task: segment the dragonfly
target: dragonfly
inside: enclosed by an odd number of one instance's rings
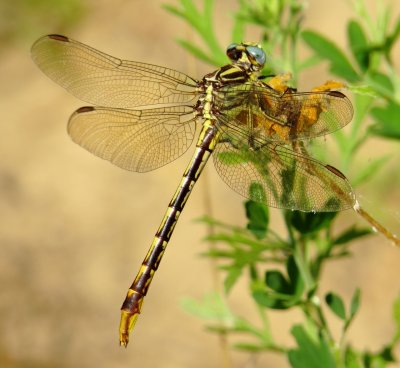
[[[197,137],[193,154],[185,170],[147,253],[122,305],[119,333],[120,344],[126,347],[154,275],[158,268],[179,217],[195,184],[211,154],[218,174],[227,185],[244,197],[278,208],[314,212],[339,211],[354,207],[355,194],[345,175],[335,168],[311,157],[304,146],[308,140],[331,133],[343,127],[352,120],[353,110],[350,100],[339,91],[340,83],[329,82],[308,92],[300,92],[288,86],[286,77],[281,75],[265,77],[260,74],[268,57],[257,43],[234,43],[228,46],[226,53],[231,62],[197,80],[183,73],[161,66],[116,58],[65,36],[53,34],[42,37],[33,44],[31,52],[33,60],[46,75],[76,97],[92,105],[79,108],[71,116],[68,123],[68,132],[73,141],[95,155],[125,169],[136,172],[148,172],[170,163],[185,153]],[[248,189],[255,185],[262,190],[256,192]]]

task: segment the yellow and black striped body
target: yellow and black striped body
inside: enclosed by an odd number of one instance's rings
[[[200,99],[196,109],[199,116],[204,119],[201,131],[196,145],[196,149],[184,173],[180,183],[170,202],[167,210],[154,238],[151,246],[129,290],[121,308],[120,335],[120,345],[127,346],[129,339],[129,333],[133,328],[141,310],[144,298],[147,292],[167,246],[179,217],[196,182],[219,139],[221,134],[216,125],[216,120],[212,113],[215,103],[213,95],[219,87],[231,84],[243,83],[253,77],[253,74],[247,74],[244,69],[233,65],[227,65],[205,76],[199,84],[203,91],[203,95]]]
[[[204,123],[197,143],[195,152],[191,160],[184,173],[180,183],[169,205],[167,210],[154,238],[151,246],[146,256],[134,281],[129,289],[121,310],[120,335],[120,343],[126,346],[129,339],[129,333],[133,328],[141,309],[144,297],[146,295],[154,274],[158,267],[172,234],[179,217],[194,186],[197,180],[213,150],[218,139],[217,131],[211,120],[207,119]]]

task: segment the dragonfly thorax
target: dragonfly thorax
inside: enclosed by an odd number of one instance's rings
[[[197,115],[209,120],[216,120],[213,114],[213,109],[215,105],[215,94],[218,94],[218,89],[232,85],[242,85],[252,81],[256,81],[258,73],[264,66],[266,59],[266,55],[262,48],[257,44],[253,43],[242,43],[238,44],[234,43],[229,45],[226,52],[232,63],[224,66],[204,76],[203,80],[198,85],[201,95],[195,108]]]
[[[220,88],[226,87],[230,85],[242,85],[248,82],[257,80],[258,73],[264,66],[266,59],[266,55],[262,48],[257,44],[253,43],[234,44],[229,45],[226,52],[232,63],[224,66],[211,73],[207,74],[199,84],[199,90],[201,95],[195,108],[197,115],[203,118],[215,121],[216,119],[213,113],[213,108],[215,108],[215,96]]]

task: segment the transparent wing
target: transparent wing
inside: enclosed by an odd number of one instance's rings
[[[230,142],[225,141],[218,144],[213,154],[216,170],[227,185],[246,198],[250,198],[249,187],[255,184],[261,187],[266,194],[252,199],[266,204],[272,207],[304,211],[309,212],[314,211],[325,212],[338,211],[353,207],[355,200],[355,196],[351,187],[345,176],[336,169],[295,151],[291,147],[270,142],[255,149],[245,144],[234,145]]]
[[[108,55],[81,43],[60,35],[49,35],[41,38],[34,43],[31,50],[33,60],[45,74],[72,94],[80,99],[96,105],[120,108],[131,108],[140,106],[185,104],[196,99],[195,89],[198,83],[188,76],[177,71],[163,67],[137,62],[122,60]]]
[[[73,141],[97,156],[107,160],[124,169],[139,172],[146,172],[160,167],[174,160],[183,154],[189,147],[193,140],[195,133],[195,119],[192,108],[183,106],[142,110],[132,110],[86,107],[79,108],[71,117],[68,124],[68,131]]]
[[[216,94],[221,118],[217,118],[227,127],[236,130],[238,122],[240,128],[247,129],[251,135],[265,141],[287,142],[293,140],[307,139],[328,134],[342,128],[351,121],[353,114],[352,104],[346,96],[338,91],[310,92],[297,93],[290,90],[282,96],[265,84],[249,83],[239,86],[224,87]]]

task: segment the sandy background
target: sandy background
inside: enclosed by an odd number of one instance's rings
[[[83,104],[46,78],[30,60],[29,47],[42,34],[64,32],[55,28],[44,12],[39,27],[0,47],[0,290],[0,367],[192,367],[222,367],[222,360],[217,338],[205,331],[202,322],[182,311],[178,301],[185,296],[200,298],[213,288],[209,262],[198,255],[208,247],[202,240],[206,229],[192,220],[206,214],[204,199],[206,191],[210,192],[213,215],[223,221],[240,225],[244,223],[241,198],[225,186],[210,165],[196,187],[180,220],[162,265],[156,276],[128,349],[118,347],[119,307],[152,239],[191,153],[162,169],[143,175],[124,171],[88,153],[70,141],[65,128],[69,115]],[[195,61],[173,41],[178,37],[194,36],[185,24],[159,7],[165,1],[86,1],[87,13],[79,24],[68,29],[67,35],[115,56],[168,66],[199,78],[212,69]],[[400,250],[392,248],[382,237],[375,236],[354,245],[354,258],[329,263],[324,275],[321,291],[334,290],[348,300],[356,287],[363,289],[362,310],[348,335],[354,347],[377,350],[389,340],[393,331],[390,307],[399,291]],[[367,208],[395,230],[400,228],[399,198],[398,146],[376,139],[358,160],[368,160],[385,151],[394,155],[391,165],[358,191]],[[345,40],[345,25],[352,13],[347,1],[310,0],[305,25],[333,38],[343,44]],[[232,352],[233,367],[288,367],[285,359],[272,354],[262,354],[257,357],[247,353]],[[301,316],[293,313],[271,313],[271,322],[277,342],[293,343],[288,331],[295,321],[301,322]],[[230,13],[236,9],[236,1],[219,1],[216,10],[218,37],[222,45],[229,43]],[[243,283],[234,289],[228,301],[235,312],[257,322],[257,317]],[[322,67],[302,77],[301,87],[306,88],[319,84],[329,77]],[[356,215],[349,210],[341,216],[338,225],[356,221]],[[271,210],[273,225],[279,232],[280,215],[278,210]],[[331,317],[335,332],[339,334],[338,320]]]

